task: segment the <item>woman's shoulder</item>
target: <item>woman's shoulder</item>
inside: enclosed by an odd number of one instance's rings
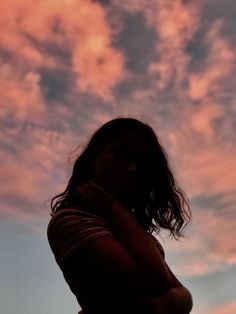
[[[107,222],[100,217],[96,215],[90,213],[85,210],[81,209],[71,208],[66,208],[60,210],[52,215],[51,219],[49,222],[47,230],[47,235],[50,246],[60,264],[62,264],[62,260],[67,256],[88,242],[102,236],[113,236]]]
[[[82,223],[84,221],[98,221],[98,222],[106,224],[106,222],[103,218],[88,211],[82,208],[81,208],[69,207],[71,208],[66,208],[60,209],[56,212],[49,214],[51,215],[51,219],[49,220],[48,227],[49,228],[53,225],[73,222],[74,223],[78,222]]]
[[[50,238],[60,234],[66,235],[67,233],[74,234],[83,233],[94,232],[100,228],[109,229],[108,223],[103,218],[99,216],[89,212],[84,209],[78,208],[63,208],[52,214],[52,216],[48,224],[47,231],[48,237]]]
[[[97,216],[92,213],[91,213],[85,209],[80,207],[66,207],[68,208],[63,208],[59,209],[55,212],[51,212],[50,214],[52,219],[55,219],[59,217],[68,216]]]

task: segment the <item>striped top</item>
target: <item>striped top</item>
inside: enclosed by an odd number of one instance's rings
[[[57,263],[62,271],[67,282],[70,287],[71,291],[75,294],[78,301],[83,310],[84,314],[94,312],[90,310],[86,294],[83,294],[84,289],[81,283],[71,274],[69,279],[64,273],[65,270],[64,263],[67,258],[89,242],[102,237],[114,237],[108,222],[101,217],[84,210],[68,208],[60,210],[53,215],[48,225],[47,231],[48,241]],[[149,235],[155,242],[164,259],[164,251],[158,240],[150,234]]]
[[[95,239],[105,236],[112,236],[112,234],[108,224],[106,220],[101,217],[91,213],[87,211],[76,209],[68,209],[70,208],[60,210],[53,215],[48,225],[47,233],[48,239],[51,249],[54,254],[57,264],[62,268],[65,259],[69,257],[69,256],[87,243]]]

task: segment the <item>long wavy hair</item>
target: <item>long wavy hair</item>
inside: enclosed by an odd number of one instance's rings
[[[77,187],[93,178],[93,164],[100,151],[108,144],[112,142],[122,135],[131,132],[142,135],[147,141],[151,150],[152,158],[152,165],[150,181],[151,182],[148,196],[143,203],[136,205],[133,214],[135,218],[145,231],[149,233],[159,233],[162,228],[168,230],[173,237],[178,240],[180,237],[184,237],[183,230],[191,222],[191,213],[187,196],[182,189],[178,186],[170,169],[167,156],[156,135],[151,126],[136,119],[132,118],[116,118],[106,123],[102,126],[93,134],[85,148],[75,161],[73,166],[72,175],[65,190],[51,199],[51,207],[52,215],[61,209],[65,208],[78,206],[78,195],[76,191]]]

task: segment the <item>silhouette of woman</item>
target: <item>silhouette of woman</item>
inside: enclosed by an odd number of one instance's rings
[[[148,125],[138,120],[131,118],[116,118],[106,123],[95,132],[84,150],[74,163],[72,175],[64,192],[52,198],[51,204],[52,216],[47,229],[48,240],[56,261],[63,273],[65,279],[71,290],[75,295],[82,309],[79,313],[90,314],[189,314],[192,307],[192,298],[190,293],[176,278],[166,263],[164,251],[158,240],[151,234],[155,231],[158,235],[161,229],[167,229],[174,238],[178,239],[183,235],[182,231],[191,219],[191,212],[188,204],[188,200],[183,191],[177,186],[167,160],[166,154],[152,128]]]

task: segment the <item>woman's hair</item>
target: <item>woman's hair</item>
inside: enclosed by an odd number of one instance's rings
[[[154,231],[159,233],[161,228],[167,229],[174,238],[178,239],[183,236],[182,230],[188,225],[191,220],[191,213],[188,198],[179,186],[177,186],[173,175],[169,166],[167,156],[163,148],[160,144],[156,135],[152,128],[147,124],[133,118],[116,118],[106,123],[95,132],[82,152],[76,160],[74,164],[71,178],[70,178],[65,191],[53,197],[51,201],[51,206],[52,214],[63,208],[75,207],[78,202],[78,196],[76,191],[78,186],[92,179],[93,173],[93,167],[94,161],[100,151],[108,144],[115,140],[120,136],[131,132],[143,136],[147,141],[151,150],[152,157],[151,182],[150,192],[145,204],[141,204],[139,208],[134,208],[134,216],[144,230],[150,233]]]

